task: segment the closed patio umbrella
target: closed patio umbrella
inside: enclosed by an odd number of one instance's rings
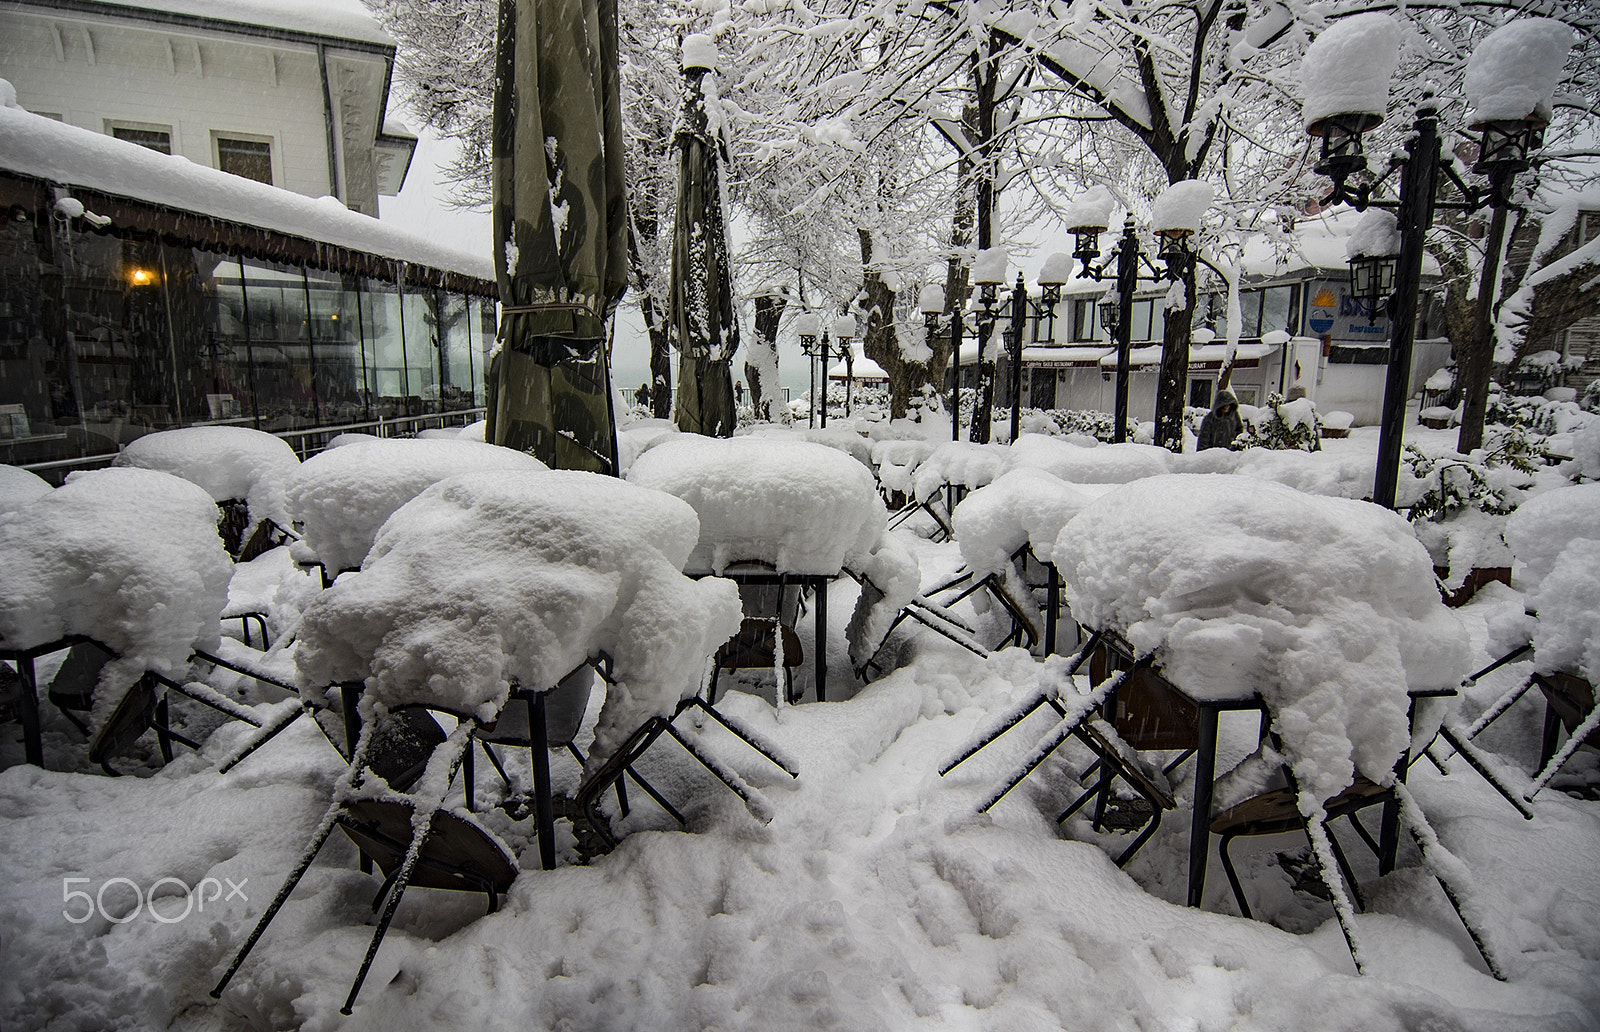
[[[672,240],[669,315],[670,333],[680,353],[676,422],[681,431],[730,438],[736,425],[730,362],[739,342],[721,198],[718,139],[711,129],[702,80],[715,67],[715,48],[707,36],[690,34],[683,43],[684,100],[675,142],[679,150],[679,187]]]
[[[487,440],[533,454],[551,467],[616,473],[617,461],[607,342],[608,320],[626,288],[626,203],[621,135],[615,0],[500,0],[493,120],[493,208],[502,319],[498,347],[490,365]]]

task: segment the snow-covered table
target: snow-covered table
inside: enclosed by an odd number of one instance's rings
[[[666,492],[687,502],[699,517],[699,539],[684,568],[691,575],[718,574],[750,585],[802,585],[813,590],[815,603],[815,679],[818,702],[826,699],[827,585],[846,569],[871,580],[877,592],[864,589],[849,628],[853,657],[865,663],[900,609],[916,593],[918,576],[915,560],[888,536],[886,510],[871,470],[844,452],[813,442],[755,437],[720,439],[681,434],[644,451],[629,470],[628,482]]]
[[[1165,678],[1197,712],[1199,755],[1190,849],[1190,904],[1198,905],[1206,864],[1217,716],[1226,710],[1261,709],[1269,715],[1288,765],[1312,803],[1335,796],[1358,774],[1385,785],[1411,746],[1411,709],[1415,697],[1454,692],[1467,670],[1470,648],[1462,623],[1437,597],[1427,553],[1401,516],[1369,503],[1315,496],[1249,477],[1189,474],[1151,477],[1117,488],[1089,504],[1063,528],[1054,550],[1074,616],[1087,628],[1117,633],[1140,655],[1154,654]]]

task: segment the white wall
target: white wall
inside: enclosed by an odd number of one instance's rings
[[[12,10],[0,10],[0,76],[13,82],[22,106],[98,132],[107,132],[107,120],[170,126],[174,153],[211,168],[217,166],[213,132],[271,138],[274,185],[313,197],[331,193],[323,93],[315,48],[296,44],[259,45],[165,27],[154,30],[70,14],[48,17]]]

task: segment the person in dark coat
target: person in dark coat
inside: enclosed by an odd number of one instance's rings
[[[1239,414],[1237,398],[1229,390],[1221,390],[1217,394],[1210,412],[1203,419],[1198,435],[1197,450],[1205,450],[1211,448],[1227,448],[1242,431],[1242,420]]]

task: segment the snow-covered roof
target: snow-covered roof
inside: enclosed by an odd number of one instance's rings
[[[164,22],[198,20],[269,29],[279,33],[310,34],[393,47],[396,42],[380,27],[362,0],[79,0],[72,8],[88,13],[119,14],[129,17],[150,17]],[[60,14],[63,5],[56,3],[40,3]]]
[[[81,188],[183,211],[486,280],[496,279],[492,255],[463,252],[348,209],[334,197],[312,198],[193,163],[182,156],[170,156],[96,132],[29,113],[18,106],[0,106],[0,169],[72,188]]]
[[[853,357],[851,366],[847,367],[846,363],[841,361],[829,368],[828,375],[830,379],[846,380],[847,374],[857,380],[888,380],[888,375],[877,362],[858,353]]]
[[[1149,346],[1129,349],[1129,367],[1137,367],[1153,365],[1159,365],[1162,357],[1162,345],[1157,344]],[[1100,359],[1100,365],[1104,368],[1116,369],[1118,363],[1118,357],[1115,348]]]

